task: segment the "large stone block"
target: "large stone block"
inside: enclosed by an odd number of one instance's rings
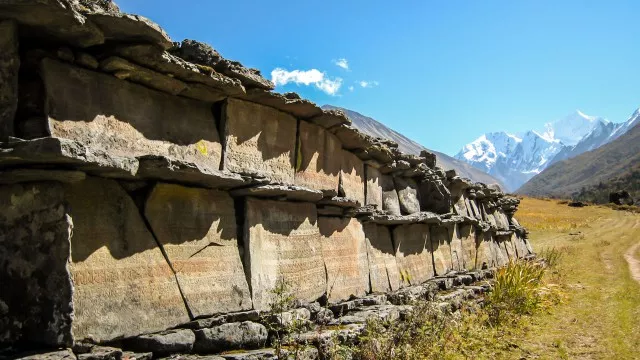
[[[529,255],[529,252],[527,248],[526,240],[524,239],[516,233],[515,233],[511,235],[511,240],[513,244],[518,258],[523,258],[528,255]]]
[[[483,269],[490,268],[498,266],[496,258],[497,258],[495,246],[494,245],[495,243],[492,236],[490,232],[483,232],[476,235],[476,262],[475,269]]]
[[[173,272],[144,221],[134,202],[116,181],[88,177],[86,181],[67,186],[66,195],[74,225],[73,235],[71,239],[72,257],[71,272],[75,289],[73,302],[75,313],[73,332],[76,340],[88,338],[99,341],[163,330],[190,321]]]
[[[382,175],[380,179],[383,196],[383,210],[385,210],[392,215],[401,215],[399,200],[394,181],[392,175]]]
[[[72,295],[73,291],[68,265],[70,254],[70,240],[73,224],[66,212],[63,196],[63,190],[59,183],[41,182],[0,187],[0,344],[10,344],[16,342],[38,343],[50,346],[70,346],[73,341],[71,329],[73,317]]]
[[[462,243],[462,257],[464,264],[464,269],[469,270],[475,269],[476,263],[476,230],[474,226],[470,224],[458,224],[457,234],[460,239]]]
[[[303,303],[313,302],[325,294],[327,285],[315,204],[309,203],[284,202],[246,198],[244,238],[245,262],[248,269],[254,307],[258,310],[267,310],[272,300],[272,292],[280,281],[284,280],[297,300]]]
[[[468,211],[465,200],[465,196],[460,196],[454,204],[454,208],[455,212],[457,215],[466,216],[471,216]]]
[[[430,230],[431,238],[431,243],[433,250],[433,254],[434,270],[437,275],[444,275],[454,269],[452,257],[452,251],[450,243],[451,239],[449,229],[445,226],[432,226]]]
[[[172,159],[190,162],[208,169],[219,170],[221,158],[221,147],[220,140],[210,104],[169,95],[107,75],[68,65],[49,59],[44,59],[41,68],[46,90],[46,108],[51,136],[75,140],[93,149],[101,149],[113,156],[135,157],[149,155],[163,156]]]
[[[341,195],[357,201],[361,204],[365,204],[365,197],[364,193],[365,189],[364,163],[354,154],[346,150],[342,150],[337,154],[340,154],[342,163],[341,167],[340,184]]]
[[[393,231],[393,236],[396,253],[396,260],[402,282],[404,286],[421,284],[434,276],[432,248],[430,240],[429,226],[425,224],[410,224],[396,227]]]
[[[383,192],[381,184],[381,178],[382,176],[379,170],[369,165],[365,165],[366,179],[366,205],[376,205],[378,209],[383,210]]]
[[[362,297],[370,291],[369,274],[369,267],[367,255],[367,246],[362,225],[356,218],[319,217],[318,222],[321,235],[322,252],[327,275],[327,294],[329,302],[337,302],[347,300],[353,296]]]
[[[503,230],[508,230],[509,228],[509,221],[507,216],[502,209],[497,209],[494,213],[495,218],[498,229]]]
[[[221,313],[247,310],[252,308],[250,293],[244,271],[238,246],[236,218],[233,199],[226,192],[187,187],[162,183],[155,186],[148,198],[145,207],[145,215],[157,239],[162,246],[175,272],[187,304],[193,316],[198,317]]]
[[[505,265],[509,263],[509,258],[504,242],[499,240],[499,237],[494,236],[491,245],[493,247],[493,251],[495,255],[496,262],[496,266],[500,267]]]
[[[424,211],[429,211],[437,213],[447,213],[451,212],[452,203],[451,194],[447,188],[441,180],[425,180],[420,182],[419,186],[420,208]]]
[[[396,260],[396,254],[392,240],[389,227],[370,223],[365,223],[364,228],[366,238],[369,266],[369,275],[371,287],[371,291],[375,293],[384,293],[400,289],[400,283],[401,279]]]
[[[320,190],[332,196],[337,195],[341,166],[341,162],[339,157],[335,155],[341,151],[341,145],[337,137],[322,127],[303,121],[299,121],[299,129],[298,150],[296,162],[295,184],[316,190]]]
[[[501,235],[495,237],[501,249],[506,256],[507,261],[514,261],[518,259],[517,255],[516,250],[512,241],[511,240],[511,235]]]
[[[18,74],[20,63],[20,59],[18,51],[18,43],[17,24],[11,21],[2,21],[0,24],[0,141],[4,141],[9,136],[14,136],[14,123],[18,102]]]
[[[294,183],[294,168],[297,120],[290,115],[269,107],[245,101],[229,98],[226,103],[224,113],[224,135],[225,139],[224,168],[230,171],[267,178],[275,182]]]
[[[418,191],[418,186],[416,182],[412,179],[400,177],[395,177],[394,181],[399,200],[400,209],[402,214],[408,215],[420,212],[420,207]]]
[[[450,224],[446,226],[448,232],[449,238],[449,244],[451,252],[452,269],[457,271],[461,271],[466,269],[465,263],[462,237],[459,231],[458,224]]]

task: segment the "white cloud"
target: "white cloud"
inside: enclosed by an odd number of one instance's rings
[[[294,83],[298,85],[304,85],[308,86],[313,84],[319,89],[332,96],[337,94],[342,84],[342,79],[340,77],[332,79],[327,78],[325,73],[316,69],[306,70],[296,70],[290,71],[280,68],[276,68],[271,73],[272,80],[276,86],[283,85],[290,83]]]
[[[348,61],[346,58],[341,58],[337,60],[334,60],[334,64],[346,70],[349,70],[349,66]]]
[[[354,86],[349,86],[348,88],[350,92],[353,92],[354,90]]]
[[[374,87],[379,85],[379,82],[377,81],[366,81],[362,80],[364,81],[359,81],[359,85],[363,88],[369,88]]]

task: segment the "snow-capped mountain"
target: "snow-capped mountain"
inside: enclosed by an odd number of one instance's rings
[[[530,179],[555,162],[576,156],[583,153],[597,148],[614,140],[625,133],[640,121],[640,108],[625,123],[613,123],[601,117],[587,115],[578,110],[571,114],[554,122],[546,124],[544,132],[528,131],[523,134],[511,134],[504,132],[487,133],[464,147],[454,158],[465,161],[473,166],[486,172],[502,181],[507,187],[507,191],[515,191]]]

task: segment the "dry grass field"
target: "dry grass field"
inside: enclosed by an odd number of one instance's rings
[[[553,248],[560,256],[556,264],[547,274],[547,282],[559,287],[563,296],[563,301],[544,312],[532,316],[523,321],[523,329],[514,341],[518,346],[513,350],[498,357],[510,359],[640,359],[640,283],[633,278],[625,254],[635,254],[635,259],[640,259],[640,247],[631,248],[640,242],[640,215],[625,211],[616,211],[606,207],[592,206],[581,208],[572,208],[559,201],[524,198],[516,218],[531,231],[530,238],[535,250],[543,255]]]

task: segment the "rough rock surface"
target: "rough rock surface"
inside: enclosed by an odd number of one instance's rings
[[[365,165],[366,181],[366,205],[376,205],[378,209],[383,209],[383,192],[381,184],[382,180],[382,176],[379,170],[374,167],[369,165]]]
[[[4,140],[9,136],[14,136],[14,121],[18,103],[18,72],[20,64],[20,60],[18,52],[18,44],[17,23],[10,21],[0,21],[0,140]]]
[[[401,215],[401,211],[399,201],[398,194],[395,187],[394,181],[392,176],[388,175],[382,175],[381,178],[381,185],[383,193],[382,197],[383,203],[383,209],[392,215]]]
[[[402,214],[412,214],[420,212],[421,208],[420,207],[418,191],[418,186],[414,180],[406,178],[399,177],[395,177],[394,182],[398,196],[400,208]]]
[[[212,169],[219,169],[221,156],[220,139],[211,110],[210,104],[171,96],[102,74],[70,66],[51,60],[44,60],[42,69],[47,95],[49,126],[53,136],[77,141],[90,148],[102,150],[116,156],[162,155],[172,159],[188,161]]]
[[[371,290],[374,293],[385,293],[390,291],[394,291],[400,288],[401,279],[396,258],[396,252],[392,241],[390,228],[372,223],[366,223],[364,227],[366,238],[369,263]]]
[[[69,204],[69,213],[74,223],[73,235],[71,239],[71,263],[70,268],[74,286],[73,302],[75,317],[73,324],[73,333],[76,340],[90,338],[97,342],[163,330],[190,320],[173,272],[162,253],[134,202],[116,181],[89,177],[85,181],[66,186],[66,200]]]
[[[329,302],[334,302],[347,300],[353,296],[358,297],[364,296],[370,291],[369,278],[369,266],[364,232],[361,224],[356,218],[323,217],[319,217],[318,222],[321,235],[322,252],[327,275],[327,295]]]
[[[70,251],[69,239],[73,229],[73,223],[65,209],[62,187],[55,183],[29,183],[8,186],[0,188],[0,232],[0,303],[0,343],[8,343],[25,340],[46,345],[71,345],[73,340],[71,332],[73,308],[72,304],[73,286],[69,275],[68,262]]]
[[[451,239],[448,228],[444,226],[432,226],[430,230],[430,237],[433,250],[433,260],[435,273],[438,275],[444,275],[453,270],[454,269],[453,265],[451,247],[450,243]]]
[[[262,325],[257,323],[247,321],[238,323],[229,323],[211,328],[198,330],[195,331],[196,339],[194,347],[194,351],[200,353],[211,353],[239,349],[255,349],[265,345],[268,333],[266,328]]]
[[[337,195],[340,177],[341,163],[339,158],[333,155],[341,151],[341,145],[335,136],[321,127],[304,121],[300,121],[298,130],[299,136],[297,145],[295,183],[299,185],[322,191],[329,195]]]
[[[290,115],[265,106],[239,100],[230,99],[226,102],[224,123],[225,149],[224,165],[225,169],[238,173],[268,178],[274,182],[294,183],[294,167],[297,120]]]
[[[405,286],[420,284],[433,277],[434,273],[431,245],[429,238],[429,227],[424,224],[400,225],[393,230],[393,237],[396,250],[396,259],[402,283]]]
[[[160,183],[153,188],[145,204],[145,216],[157,240],[161,245],[175,273],[192,316],[197,317],[252,309],[251,299],[238,247],[236,217],[233,200],[226,192],[185,187],[177,185]]]
[[[144,335],[129,339],[125,341],[125,347],[128,349],[140,352],[152,352],[157,355],[161,355],[177,353],[189,353],[193,348],[196,338],[192,330],[184,329],[178,329],[155,334]]]
[[[339,153],[342,162],[341,166],[339,195],[345,197],[355,200],[361,204],[365,204],[364,187],[365,189],[364,163],[355,155],[342,149]]]
[[[251,265],[247,268],[255,310],[267,310],[272,300],[272,291],[282,279],[288,284],[296,299],[304,303],[313,302],[325,294],[327,285],[315,205],[311,203],[285,203],[276,201],[247,198],[244,234],[245,263]]]

